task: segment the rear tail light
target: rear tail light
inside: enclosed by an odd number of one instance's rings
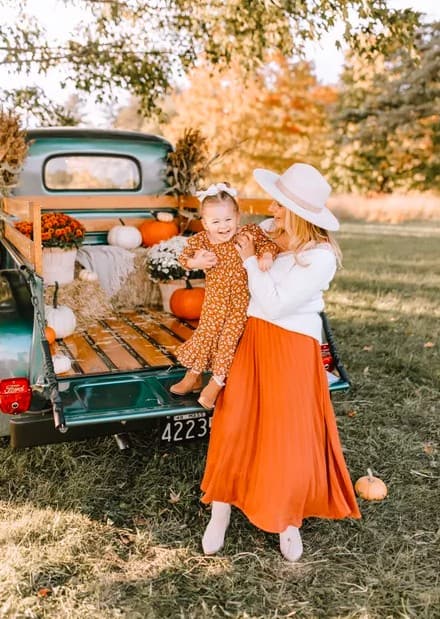
[[[328,344],[322,344],[321,347],[321,354],[323,363],[326,370],[330,372],[334,369],[334,360],[330,350],[330,348]]]
[[[9,378],[7,379],[0,380],[0,412],[7,414],[15,414],[27,411],[29,408],[31,402],[32,392],[28,378]]]

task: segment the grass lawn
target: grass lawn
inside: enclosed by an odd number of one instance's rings
[[[356,480],[369,467],[388,484],[389,498],[379,503],[360,501],[362,521],[324,521],[310,518],[303,527],[304,555],[299,564],[288,565],[279,554],[276,536],[256,530],[235,509],[223,555],[207,558],[201,553],[200,538],[210,513],[199,502],[199,482],[203,468],[206,442],[172,449],[159,446],[157,437],[135,436],[131,453],[119,453],[113,438],[13,452],[4,444],[1,449],[0,482],[0,618],[138,619],[147,618],[285,618],[289,617],[387,619],[401,618],[434,619],[440,617],[439,548],[440,517],[439,464],[440,309],[440,228],[415,223],[399,226],[345,223],[339,236],[344,253],[344,265],[327,296],[327,308],[343,360],[354,384],[350,392],[333,396],[338,425],[352,479]]]

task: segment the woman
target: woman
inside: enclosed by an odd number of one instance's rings
[[[236,506],[259,528],[280,535],[280,551],[288,561],[297,561],[302,553],[302,542],[299,530],[305,517],[329,518],[360,517],[351,481],[345,464],[329,394],[326,374],[321,359],[320,343],[322,326],[319,313],[324,307],[322,294],[333,278],[340,259],[340,249],[329,233],[339,228],[338,221],[325,205],[330,193],[330,187],[322,175],[311,165],[297,163],[280,175],[261,169],[254,170],[254,178],[274,200],[270,208],[273,218],[269,234],[282,250],[269,271],[261,272],[258,268],[253,241],[246,235],[239,237],[236,247],[246,269],[251,296],[246,327],[238,347],[224,391],[220,395],[214,414],[205,471],[201,486],[204,493],[203,503],[212,503],[211,518],[201,541],[205,554],[213,554],[222,549],[232,505]]]

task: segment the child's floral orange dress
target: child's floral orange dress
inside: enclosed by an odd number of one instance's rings
[[[199,324],[193,335],[178,349],[177,358],[181,364],[198,372],[211,371],[214,375],[227,376],[239,340],[243,332],[246,321],[249,296],[246,271],[242,265],[242,261],[234,245],[238,234],[247,233],[251,235],[255,243],[257,257],[270,252],[274,257],[279,251],[278,246],[267,237],[258,225],[252,224],[242,226],[237,234],[227,242],[215,244],[211,243],[205,230],[189,238],[187,245],[178,260],[184,268],[188,268],[187,262],[197,250],[204,249],[215,253],[218,259],[216,266],[206,270],[205,297]]]

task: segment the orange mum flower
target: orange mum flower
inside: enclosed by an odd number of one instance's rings
[[[77,220],[64,213],[57,213],[43,213],[41,216],[41,235],[43,247],[58,247],[67,249],[77,247],[83,242],[85,234],[85,227]],[[33,240],[33,222],[23,221],[15,224],[17,230],[29,238]]]

